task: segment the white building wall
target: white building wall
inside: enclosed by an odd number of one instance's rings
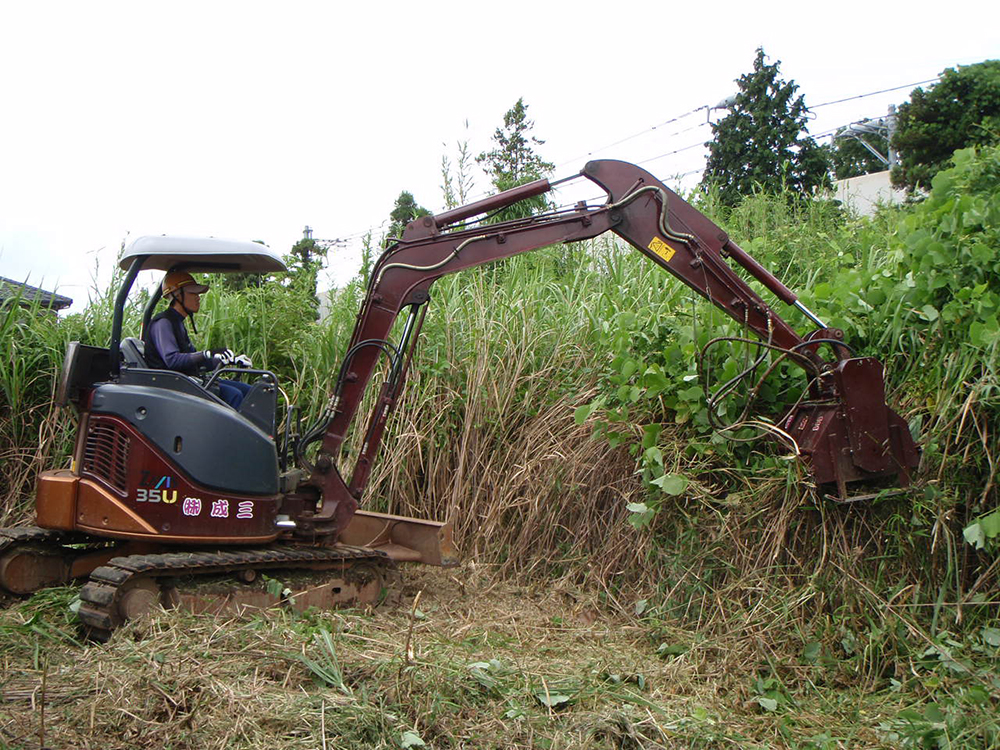
[[[834,182],[834,197],[858,214],[866,216],[873,214],[877,206],[885,204],[898,204],[903,202],[906,194],[904,190],[892,188],[890,182],[890,171],[883,171]]]

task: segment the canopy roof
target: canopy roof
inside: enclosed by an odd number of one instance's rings
[[[127,270],[137,256],[148,256],[139,270],[157,270],[168,271],[175,268],[191,272],[212,273],[267,273],[287,270],[285,264],[277,254],[265,245],[253,242],[209,237],[200,237],[159,235],[138,237],[128,245],[119,261],[120,268]]]

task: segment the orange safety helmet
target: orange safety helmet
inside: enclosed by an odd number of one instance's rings
[[[197,283],[193,276],[189,273],[181,271],[174,271],[166,274],[162,281],[161,287],[163,296],[168,297],[184,288],[194,293],[199,294],[208,291],[209,286]]]

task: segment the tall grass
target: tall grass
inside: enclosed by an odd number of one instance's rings
[[[23,306],[16,298],[0,310],[0,383],[0,467],[0,497],[7,499],[0,507],[0,524],[12,520],[25,511],[35,476],[52,454],[62,451],[72,430],[57,418],[52,402],[55,384],[53,365],[65,346],[64,331],[53,312],[43,308],[36,302]]]

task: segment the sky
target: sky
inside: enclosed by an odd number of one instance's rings
[[[637,162],[672,186],[690,187],[697,181],[711,134],[707,109],[737,92],[736,79],[751,69],[758,46],[816,110],[808,128],[815,136],[886,111],[907,99],[911,84],[935,78],[944,68],[1000,57],[1000,8],[995,1],[885,2],[865,7],[805,2],[729,3],[542,1],[381,3],[213,1],[60,2],[0,0],[0,275],[73,297],[76,312],[108,281],[123,241],[147,234],[188,234],[259,240],[285,254],[309,225],[317,239],[344,240],[331,249],[326,284],[343,283],[358,270],[361,236],[370,229],[378,237],[401,189],[432,211],[443,210],[442,157],[456,163],[461,142],[473,156],[491,148],[491,136],[517,98],[524,97],[542,157],[556,165],[555,178],[576,174],[591,157]],[[573,182],[554,196],[558,203],[600,197],[593,187]],[[486,176],[476,168],[472,199],[490,189]]]

